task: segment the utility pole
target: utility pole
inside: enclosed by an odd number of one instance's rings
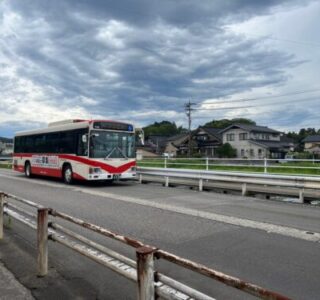
[[[189,99],[189,102],[185,103],[184,108],[185,106],[185,111],[188,118],[188,130],[189,134],[188,149],[188,156],[191,157],[191,130],[192,118],[191,114],[194,109],[191,107],[197,103],[192,103]]]

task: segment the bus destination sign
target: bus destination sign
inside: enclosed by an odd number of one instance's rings
[[[126,131],[133,132],[133,126],[130,124],[121,123],[113,122],[104,122],[100,121],[98,122],[94,122],[93,127],[94,129],[98,129],[111,130]]]

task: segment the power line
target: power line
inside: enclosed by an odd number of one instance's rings
[[[207,103],[208,104],[221,104],[237,102],[243,102],[261,100],[261,99],[278,98],[288,96],[301,94],[313,92],[318,91],[320,91],[320,89],[313,89],[309,90],[299,91],[288,93],[276,95],[265,96],[254,98],[247,98],[231,100],[221,101],[217,102]]]
[[[307,102],[317,100],[320,98],[320,96],[318,96],[314,98],[300,99],[298,99],[280,102],[267,103],[254,105],[242,106],[228,107],[206,108],[196,108],[193,110],[201,111],[220,110],[230,110],[234,109],[253,108],[266,106],[270,106],[279,105],[292,103],[303,102]]]

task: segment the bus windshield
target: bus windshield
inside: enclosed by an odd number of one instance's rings
[[[135,148],[134,144],[135,140],[134,134],[130,133],[122,132],[112,132],[108,131],[92,130],[90,137],[90,157],[95,158],[106,158],[104,159],[113,158],[131,158],[135,157]]]

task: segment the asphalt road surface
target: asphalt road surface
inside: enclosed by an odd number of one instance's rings
[[[21,175],[8,170],[0,170],[0,191],[14,194],[96,224],[119,233],[136,238],[146,243],[206,265],[215,269],[281,293],[294,299],[320,299],[320,211],[319,207],[208,192],[199,192],[185,188],[167,188],[154,184],[139,184],[135,182],[115,183],[111,185],[86,183],[67,186],[56,180],[45,178],[28,179]],[[48,278],[42,279],[34,278],[35,268],[35,233],[15,221],[5,233],[7,237],[0,244],[0,259],[38,299],[76,298],[81,299],[135,299],[137,291],[133,283],[56,243],[50,243],[49,252],[50,269]],[[157,265],[161,271],[218,299],[252,299],[247,294],[159,260]],[[135,253],[131,248],[98,236],[83,229],[75,229],[83,234],[134,259]]]

